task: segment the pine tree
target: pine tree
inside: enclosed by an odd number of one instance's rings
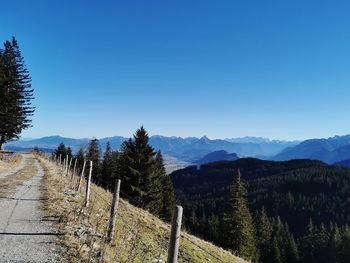
[[[149,143],[149,137],[145,129],[142,127],[137,130],[132,139],[129,140],[123,143],[121,150],[119,161],[118,170],[119,175],[123,182],[123,186],[124,192],[128,195],[131,202],[136,205],[141,205],[146,209],[159,217],[162,206],[162,189],[161,174],[158,168],[157,170],[156,153]]]
[[[242,183],[241,178],[240,171],[238,170],[234,178],[233,184],[231,188],[231,197],[227,212],[225,215],[225,231],[224,235],[226,236],[228,247],[240,256],[248,260],[253,259],[256,255],[256,243],[253,222],[253,220],[248,207],[247,192],[243,182]]]
[[[314,262],[313,260],[315,257],[315,248],[314,239],[316,230],[312,220],[311,217],[308,224],[307,232],[306,234],[302,239],[301,244],[301,248],[303,259],[302,257],[303,262]]]
[[[110,143],[108,142],[105,150],[101,167],[101,183],[106,187],[110,187],[108,188],[113,189],[114,185],[112,177],[113,175],[114,165],[113,152]]]
[[[327,257],[328,262],[337,262],[338,254],[340,250],[341,244],[341,236],[339,228],[336,223],[331,227],[330,232],[329,239],[327,248],[328,254],[328,259]]]
[[[61,161],[63,161],[67,154],[67,150],[65,145],[62,141],[62,143],[60,143],[58,147],[55,151],[56,158],[59,158],[61,155]]]
[[[73,154],[71,147],[68,147],[66,152],[66,156],[67,154],[70,161],[71,158],[72,160]]]
[[[95,182],[100,183],[100,155],[101,157],[99,143],[98,139],[95,138],[90,141],[87,151],[86,156],[87,161],[91,161],[93,162],[92,177]]]
[[[342,238],[341,245],[341,246],[339,250],[339,262],[342,263],[346,263],[350,262],[350,228],[348,225],[344,225],[342,231],[342,235],[341,240]]]
[[[120,175],[122,178],[124,185],[126,194],[133,198],[132,202],[148,204],[147,196],[149,189],[150,183],[150,179],[155,171],[155,163],[154,161],[155,151],[148,143],[149,138],[147,133],[142,126],[141,128],[137,130],[133,138],[123,143],[121,148],[120,165]]]
[[[160,193],[162,202],[161,203],[160,217],[169,222],[171,220],[172,212],[176,202],[174,190],[172,182],[170,176],[166,174],[164,163],[162,155],[160,151],[158,151],[156,155],[155,162],[156,160],[156,169],[158,174],[159,180],[157,177],[156,179],[160,183],[158,187],[162,188],[161,189]]]
[[[262,208],[261,212],[256,213],[255,220],[256,236],[257,246],[259,251],[260,261],[262,262],[266,262],[269,260],[271,252],[271,243],[272,227],[269,218],[268,218],[264,208]]]
[[[83,148],[81,147],[77,153],[76,152],[75,157],[77,160],[77,170],[79,174],[82,170],[83,165],[85,158],[85,156]]]
[[[3,150],[4,143],[12,139],[18,139],[22,130],[31,127],[31,117],[34,112],[34,107],[30,106],[33,99],[33,90],[31,87],[31,79],[25,64],[18,45],[17,40],[13,37],[11,42],[7,40],[4,45],[4,49],[0,51],[0,150]]]
[[[292,234],[289,234],[288,240],[287,240],[285,248],[285,263],[295,263],[299,262],[299,254],[298,247]]]
[[[117,178],[121,179],[123,183],[123,193],[127,196],[123,196],[129,199],[129,202],[133,203],[135,205],[140,202],[140,200],[136,200],[138,197],[133,190],[134,189],[135,179],[132,175],[132,171],[134,164],[133,156],[134,154],[134,147],[132,139],[129,139],[129,140],[122,143],[120,153],[119,160],[119,164],[117,167],[117,171],[114,172],[117,174]]]
[[[272,250],[270,262],[273,263],[281,263],[283,262],[282,259],[280,250],[278,242],[276,237],[274,237],[272,241]]]

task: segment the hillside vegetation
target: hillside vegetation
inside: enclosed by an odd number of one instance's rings
[[[167,255],[167,249],[170,232],[170,226],[141,208],[133,206],[124,200],[120,202],[114,243],[110,246],[105,244],[104,239],[108,222],[112,197],[111,193],[96,185],[92,185],[91,202],[89,209],[82,211],[84,188],[78,193],[72,189],[78,180],[71,181],[68,177],[62,176],[62,171],[54,164],[44,159],[40,159],[46,171],[44,184],[45,196],[47,200],[45,205],[48,219],[58,219],[56,226],[63,235],[60,241],[66,248],[64,255],[67,262],[102,262],[165,262]],[[179,262],[245,262],[245,261],[210,243],[183,232],[180,243],[180,253]]]
[[[184,211],[191,214],[186,219],[186,223],[192,232],[224,247],[228,247],[227,241],[221,237],[226,233],[226,224],[224,220],[227,205],[230,199],[230,189],[235,173],[240,170],[248,192],[249,208],[255,219],[256,233],[265,233],[265,236],[257,234],[256,240],[261,243],[260,248],[261,262],[271,262],[271,258],[277,259],[282,262],[349,262],[350,240],[350,208],[349,204],[350,180],[350,170],[336,166],[330,166],[320,161],[304,160],[294,160],[282,162],[264,161],[251,158],[246,158],[233,161],[222,161],[201,166],[200,170],[195,167],[190,167],[173,172],[171,175],[177,195],[184,207]],[[292,250],[294,255],[292,261],[289,254]]]

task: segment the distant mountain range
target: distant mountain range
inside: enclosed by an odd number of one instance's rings
[[[301,159],[305,158],[309,159],[320,160],[330,164],[333,163],[348,159],[350,159],[350,135],[343,136],[337,136],[331,137],[327,139],[316,139],[306,140],[297,145],[293,147],[289,147],[285,149],[281,152],[270,159],[281,161],[293,159]]]
[[[350,159],[345,159],[347,160],[344,160],[334,163],[334,165],[339,166],[346,168],[350,168]]]
[[[150,143],[155,149],[159,149],[165,154],[186,162],[193,162],[212,152],[219,151],[224,151],[236,154],[241,157],[247,156],[265,158],[275,155],[286,148],[296,145],[299,142],[291,141],[269,141],[271,140],[252,137],[247,137],[244,139],[237,139],[241,142],[232,142],[235,140],[233,139],[226,140],[218,139],[211,140],[205,136],[201,138],[191,137],[186,138],[176,137],[168,137],[156,135],[150,137]],[[6,149],[25,150],[33,148],[36,146],[43,149],[50,150],[57,148],[58,144],[62,142],[76,151],[81,147],[86,147],[91,139],[88,138],[76,139],[57,136],[50,136],[37,139],[25,139],[11,142],[6,145]],[[113,149],[119,149],[122,143],[129,138],[119,136],[100,138],[100,145],[103,150],[106,146],[107,142],[111,143]]]
[[[309,159],[320,160],[330,164],[350,159],[350,135],[340,136],[336,136],[325,139],[313,139],[300,142],[296,141],[281,141],[258,137],[248,137],[225,139],[210,139],[205,136],[200,138],[194,137],[189,137],[185,138],[179,137],[168,137],[157,135],[150,137],[150,142],[153,147],[162,151],[165,156],[179,160],[179,162],[194,163],[202,163],[212,161],[227,160],[229,152],[238,157],[253,157],[263,159],[281,161],[295,159]],[[53,151],[62,142],[76,151],[81,147],[86,147],[91,139],[88,138],[76,139],[57,136],[50,136],[37,139],[25,139],[8,143],[5,147],[10,150],[21,151],[27,151],[36,146],[48,152]],[[119,136],[100,138],[100,145],[102,149],[105,149],[107,142],[111,143],[113,149],[119,149],[122,143],[129,138]]]
[[[223,150],[219,150],[221,151],[215,151],[206,155],[193,163],[200,165],[204,164],[209,163],[220,161],[225,161],[236,160],[239,158],[237,154],[235,153],[229,153]]]

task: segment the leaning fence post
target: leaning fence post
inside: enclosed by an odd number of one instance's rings
[[[85,200],[84,207],[88,207],[89,203],[90,189],[91,185],[92,169],[92,161],[90,161],[90,165],[89,174],[87,182],[86,191]]]
[[[114,191],[111,209],[109,224],[107,235],[107,242],[112,244],[114,237],[115,228],[117,213],[119,201],[119,197],[121,180],[119,178],[115,183]]]
[[[77,190],[78,193],[80,190],[83,179],[85,176],[85,172],[86,160],[84,160],[83,166],[81,174],[78,185]]]
[[[181,206],[176,206],[174,212],[172,220],[171,233],[168,251],[168,256],[167,263],[177,263],[178,257],[179,246],[180,242],[181,228],[182,219],[183,209]]]

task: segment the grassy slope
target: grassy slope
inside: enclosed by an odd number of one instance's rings
[[[59,169],[54,165],[42,159],[46,172],[44,186],[47,201],[45,205],[49,217],[58,219],[57,227],[64,235],[61,241],[67,249],[64,254],[66,262],[77,262],[78,258],[85,262],[127,262],[165,262],[170,230],[170,226],[142,209],[130,205],[127,201],[121,200],[118,211],[118,216],[115,237],[115,243],[110,246],[103,242],[108,222],[109,211],[112,197],[110,193],[95,185],[92,185],[91,204],[90,208],[82,212],[83,194],[74,191],[70,190],[73,185],[69,179],[60,175]],[[183,232],[180,244],[180,255],[179,262],[246,262],[226,251],[209,243]]]

